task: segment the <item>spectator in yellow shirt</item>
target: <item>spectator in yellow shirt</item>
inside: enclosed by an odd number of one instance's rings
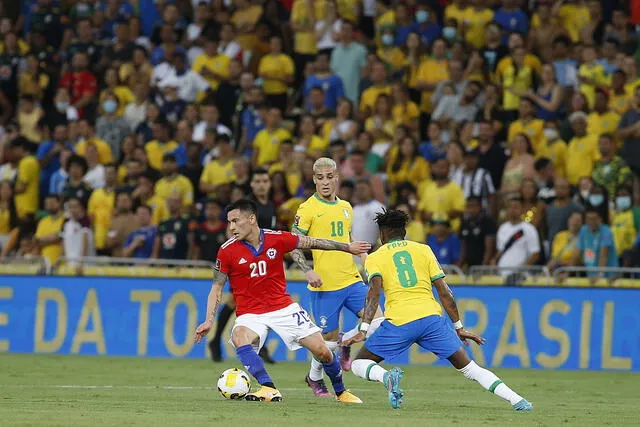
[[[422,61],[419,68],[417,79],[416,88],[421,91],[422,98],[421,105],[421,111],[428,113],[432,113],[435,107],[431,100],[433,94],[439,84],[450,79],[449,62],[446,57],[447,51],[447,43],[442,39],[436,39],[432,45],[430,57]]]
[[[287,106],[288,100],[287,92],[289,87],[294,81],[294,74],[295,68],[294,63],[290,57],[282,52],[282,40],[276,36],[270,38],[270,53],[264,56],[260,61],[258,68],[258,76],[264,80],[263,87],[266,99],[268,103],[284,112]]]
[[[259,167],[264,167],[278,160],[280,147],[280,143],[287,139],[291,139],[291,135],[289,131],[281,127],[282,121],[282,115],[279,109],[275,108],[271,108],[267,114],[266,127],[257,134],[254,140],[254,148],[252,158],[252,165]]]
[[[580,82],[579,91],[583,93],[586,97],[588,102],[589,108],[593,108],[595,103],[595,95],[596,89],[608,86],[608,80],[603,66],[596,62],[597,56],[596,49],[592,46],[584,46],[582,52],[582,63],[578,70],[578,78]]]
[[[148,142],[145,146],[145,150],[148,158],[149,166],[156,170],[160,170],[163,162],[163,156],[176,150],[180,146],[177,142],[171,139],[171,127],[169,123],[166,119],[158,119],[153,125],[153,135],[155,139]]]
[[[423,181],[418,189],[419,195],[418,209],[424,222],[429,222],[436,214],[446,214],[451,221],[452,230],[458,232],[460,225],[460,221],[465,209],[465,201],[464,192],[460,186],[449,179],[449,160],[442,158],[435,161],[431,167],[433,181]]]
[[[235,10],[231,17],[231,21],[234,25],[238,33],[237,40],[242,47],[243,50],[251,51],[256,43],[258,42],[255,30],[258,22],[263,14],[263,7],[259,4],[254,4],[249,0],[235,0],[233,3]]]
[[[362,118],[365,119],[373,114],[375,105],[379,95],[384,94],[391,95],[391,88],[387,81],[387,73],[385,65],[381,61],[377,60],[371,65],[371,73],[370,77],[373,84],[362,93],[360,103],[360,108],[359,108]]]
[[[178,173],[178,167],[175,155],[171,153],[165,153],[162,159],[162,169],[163,177],[156,184],[154,193],[166,202],[172,196],[179,196],[181,200],[181,205],[187,213],[193,202],[194,194],[193,185],[189,179]]]
[[[305,114],[299,119],[298,145],[304,147],[307,154],[315,158],[319,158],[322,157],[329,144],[328,140],[322,138],[316,134],[316,128],[314,119],[311,115]]]
[[[90,218],[94,233],[94,243],[98,255],[105,255],[109,252],[105,252],[107,240],[107,235],[111,225],[111,219],[115,204],[115,189],[117,182],[117,169],[115,164],[109,164],[104,166],[105,187],[94,190],[89,198],[87,212]]]
[[[513,114],[518,107],[521,97],[533,89],[535,71],[525,63],[525,59],[526,51],[524,47],[517,47],[513,50],[512,61],[503,69],[497,70],[496,75],[502,85],[504,90],[503,101],[503,109],[508,113]]]
[[[577,248],[579,232],[583,224],[583,217],[581,212],[576,211],[571,213],[567,221],[568,229],[557,233],[553,239],[551,258],[547,265],[552,270],[559,267],[574,265],[580,250]]]
[[[464,37],[467,42],[471,44],[474,48],[479,49],[485,46],[486,42],[485,35],[485,26],[493,20],[494,13],[491,9],[484,7],[484,0],[469,0],[470,6],[465,9],[463,15],[463,27]]]
[[[65,219],[62,209],[62,204],[59,197],[51,194],[46,197],[44,201],[44,207],[49,215],[41,219],[38,223],[35,235],[35,242],[39,248],[41,256],[45,259],[48,267],[52,267],[58,260],[62,254],[61,236],[60,236]]]
[[[508,131],[508,142],[511,147],[517,135],[523,133],[529,138],[535,157],[538,158],[545,155],[545,150],[546,142],[544,134],[545,121],[535,118],[535,104],[528,98],[521,98],[519,104],[519,119],[511,124]]]
[[[613,134],[617,131],[621,116],[616,112],[609,109],[609,98],[607,92],[602,89],[597,89],[595,96],[595,105],[593,111],[588,115],[587,122],[587,133],[599,136],[606,134]]]
[[[16,137],[10,144],[10,156],[13,161],[18,164],[14,190],[15,192],[14,200],[17,214],[19,219],[24,220],[30,220],[38,209],[39,199],[40,171],[40,167],[37,159],[25,150],[29,143],[24,137]]]
[[[148,171],[141,174],[138,179],[138,185],[132,194],[137,203],[146,205],[150,207],[152,211],[152,224],[157,225],[169,218],[168,208],[165,200],[157,195],[154,190],[154,177]]]
[[[572,114],[568,117],[574,134],[574,138],[569,143],[567,154],[567,163],[566,167],[568,180],[571,185],[576,186],[581,177],[590,177],[596,163],[600,158],[598,139],[597,135],[587,133],[587,115],[583,112],[579,111]]]
[[[233,159],[234,153],[229,136],[223,134],[217,136],[216,141],[219,152],[218,157],[210,162],[204,169],[200,178],[199,188],[201,192],[206,194],[208,197],[215,198],[219,186],[232,183],[236,178],[233,167]]]
[[[89,144],[94,144],[98,151],[98,159],[100,164],[106,164],[114,162],[112,150],[108,143],[100,138],[96,137],[94,131],[94,124],[87,119],[82,119],[77,122],[77,127],[78,135],[82,140],[75,145],[75,153],[81,156],[85,156],[86,149]],[[71,132],[71,126],[70,128],[70,134]]]
[[[392,117],[391,102],[390,96],[383,93],[378,96],[375,105],[375,114],[365,120],[365,130],[373,135],[374,139],[374,143],[372,151],[383,158],[390,147],[395,131],[396,125]]]
[[[568,31],[573,42],[578,42],[580,39],[580,33],[583,27],[590,22],[590,14],[589,9],[584,0],[579,0],[574,2],[558,1],[555,2],[552,9],[552,15],[558,18],[566,30]]]
[[[396,187],[400,184],[408,182],[417,188],[421,183],[430,180],[430,170],[429,163],[422,157],[418,154],[418,146],[414,138],[409,136],[403,139],[399,148],[396,152],[395,158],[390,159],[387,169],[387,181],[392,193],[392,200],[397,200],[397,196]]]
[[[209,82],[210,88],[215,91],[221,83],[229,77],[229,72],[230,58],[224,54],[218,53],[218,40],[211,38],[205,40],[204,48],[204,52],[197,56],[192,65],[192,70],[197,73],[198,73]]]
[[[382,38],[382,44],[381,48],[377,50],[377,56],[387,67],[393,76],[395,76],[402,71],[406,62],[406,58],[403,51],[399,47],[395,46],[395,30],[392,28],[383,29]]]
[[[610,93],[609,100],[609,107],[621,116],[632,107],[632,94],[627,91],[625,87],[627,78],[626,74],[622,69],[617,69],[612,74],[611,83],[609,93]]]
[[[458,30],[462,30],[463,25],[465,18],[465,14],[467,7],[467,1],[463,0],[453,0],[452,4],[447,5],[444,12],[444,17],[447,22],[451,19],[455,19],[458,25]]]
[[[395,10],[392,6],[391,0],[377,0],[375,5],[376,15],[375,23],[376,41],[377,46],[380,47],[382,44],[382,34],[385,29],[395,27],[396,23]]]
[[[301,84],[304,80],[304,73],[306,65],[315,60],[315,54],[317,53],[315,31],[315,21],[322,18],[314,9],[314,0],[295,0],[293,4],[290,18],[291,26],[294,32],[294,47],[295,73],[295,81],[297,85]],[[315,0],[316,4],[322,3]]]
[[[392,116],[396,126],[401,125],[407,126],[411,131],[416,132],[419,130],[419,121],[420,111],[416,103],[410,100],[408,91],[405,86],[399,83],[395,83],[392,87],[392,95],[393,101]]]

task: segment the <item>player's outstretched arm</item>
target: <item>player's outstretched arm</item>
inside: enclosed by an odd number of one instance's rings
[[[441,302],[445,310],[454,324],[456,331],[462,342],[466,345],[468,345],[468,338],[478,344],[484,344],[486,340],[482,337],[469,331],[465,330],[462,324],[454,297],[453,293],[443,278],[440,278],[433,282],[433,284],[436,288]]]
[[[375,275],[369,279],[369,288],[358,334],[357,334],[350,339],[342,342],[341,345],[345,346],[349,346],[355,343],[365,341],[368,328],[372,321],[378,309],[382,287],[382,277]]]
[[[326,239],[321,239],[304,236],[299,236],[299,239],[297,247],[299,249],[312,249],[332,251],[341,251],[350,253],[354,255],[358,255],[367,252],[371,249],[371,245],[367,242],[358,242],[344,243]]]
[[[214,323],[219,304],[221,300],[222,289],[227,279],[227,274],[221,272],[217,270],[214,270],[214,279],[212,287],[208,296],[207,305],[206,320],[201,324],[197,328],[194,335],[194,343],[200,343],[205,336],[209,333]]]
[[[320,277],[309,265],[306,259],[304,252],[300,249],[296,249],[290,252],[290,254],[295,263],[305,274],[306,278],[308,282],[312,287],[317,288],[321,287],[323,283]],[[295,234],[299,236],[305,236],[298,229],[294,227],[291,234]]]

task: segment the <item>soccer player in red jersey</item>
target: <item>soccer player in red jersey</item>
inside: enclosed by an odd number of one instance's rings
[[[199,343],[212,328],[224,284],[228,278],[237,306],[237,317],[231,335],[231,341],[240,360],[261,385],[260,389],[246,396],[246,400],[261,401],[280,401],[282,397],[266,370],[258,352],[264,343],[269,330],[276,332],[291,351],[305,346],[322,364],[325,371],[330,378],[338,401],[348,403],[363,403],[346,389],[342,381],[342,372],[339,361],[328,348],[317,326],[311,321],[307,312],[286,293],[286,284],[283,255],[295,249],[311,249],[345,251],[355,255],[368,252],[370,244],[366,242],[342,243],[326,239],[319,239],[282,232],[260,229],[257,223],[257,208],[255,202],[248,200],[239,200],[228,207],[227,216],[232,237],[219,250],[216,263],[214,281],[207,301],[207,318],[195,331],[194,342]]]

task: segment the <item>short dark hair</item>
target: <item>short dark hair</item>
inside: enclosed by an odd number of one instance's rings
[[[603,217],[597,207],[587,204],[584,211],[585,215],[589,213],[595,213],[601,218]]]
[[[153,210],[149,205],[145,204],[141,204],[136,207],[136,211],[141,208],[148,210],[149,214],[152,215],[153,215]]]
[[[355,156],[361,156],[366,158],[366,155],[364,151],[358,149],[351,151],[350,157]]]
[[[83,169],[83,174],[87,174],[86,173],[88,169],[88,165],[87,162],[85,158],[79,155],[75,154],[74,154],[69,157],[69,158],[67,162],[67,166],[66,170],[67,172],[70,170],[71,166],[75,164]]]
[[[255,168],[252,172],[251,177],[251,181],[257,175],[267,175],[269,174],[267,170],[264,168],[258,167],[260,168]]]
[[[534,167],[537,172],[541,171],[542,170],[547,167],[550,163],[552,163],[550,159],[545,157],[541,157],[534,163]]]
[[[170,162],[177,163],[177,161],[176,156],[172,153],[165,153],[162,158],[162,162]]]
[[[255,202],[249,199],[241,199],[234,202],[227,206],[226,211],[228,213],[236,209],[249,214],[257,215],[257,206]]]
[[[387,230],[394,236],[404,238],[406,231],[406,227],[409,221],[409,216],[404,212],[397,210],[388,210],[386,209],[376,214],[375,220],[380,230]]]

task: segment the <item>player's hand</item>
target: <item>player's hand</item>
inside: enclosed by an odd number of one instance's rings
[[[309,270],[311,271],[306,272],[306,278],[310,286],[314,287],[312,288],[317,288],[321,287],[323,283],[321,278],[320,277],[314,270]]]
[[[456,330],[456,331],[459,337],[464,344],[468,346],[469,345],[469,341],[467,340],[471,340],[477,344],[480,345],[484,344],[486,341],[486,339],[472,332],[468,331],[463,328],[459,329]]]
[[[367,242],[358,241],[349,243],[349,252],[354,255],[359,255],[365,253],[367,253],[371,248],[371,244]]]
[[[355,343],[364,342],[366,338],[365,333],[361,331],[359,331],[356,335],[349,339],[340,343],[341,346],[350,346]]]
[[[194,336],[194,342],[196,343],[200,343],[204,337],[208,334],[214,324],[211,321],[207,320],[201,324],[197,327]]]

